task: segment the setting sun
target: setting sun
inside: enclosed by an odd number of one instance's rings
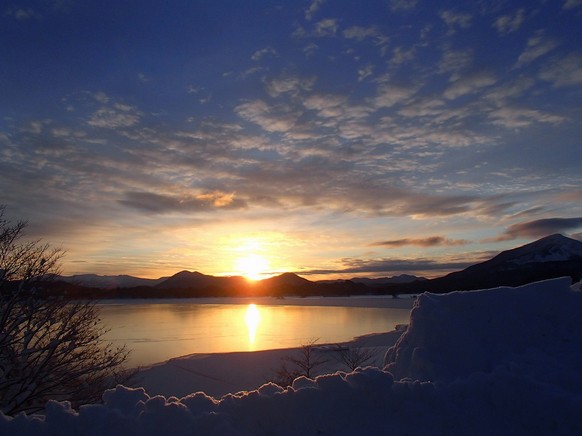
[[[238,258],[235,263],[236,272],[251,280],[258,280],[262,278],[264,273],[266,272],[269,266],[269,261],[261,255],[253,254],[244,257]]]

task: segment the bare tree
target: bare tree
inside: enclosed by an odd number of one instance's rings
[[[318,352],[315,345],[318,339],[314,339],[302,345],[299,350],[298,355],[294,356],[287,356],[282,359],[283,361],[277,373],[276,377],[273,381],[281,386],[288,386],[292,384],[293,380],[298,377],[303,376],[310,378],[314,377],[316,374],[316,369],[328,362],[328,360],[322,357]],[[290,369],[288,364],[292,365]]]
[[[103,336],[107,332],[100,324],[98,308],[92,302],[68,301],[61,297],[51,296],[46,287],[48,281],[59,269],[60,261],[65,253],[62,249],[50,247],[39,240],[25,242],[23,232],[27,223],[21,220],[14,224],[5,218],[5,207],[0,205],[0,410],[9,415],[24,411],[29,413],[42,410],[47,399],[68,400],[75,406],[88,402],[99,401],[104,389],[126,381],[130,374],[121,367],[129,354],[125,348],[113,348],[112,344],[104,342]]]
[[[370,348],[352,347],[345,347],[338,345],[336,347],[335,353],[336,360],[344,365],[348,368],[353,371],[357,368],[372,362],[375,357],[375,353]]]

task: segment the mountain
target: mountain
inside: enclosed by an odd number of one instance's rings
[[[128,275],[121,275],[105,276],[93,274],[80,274],[82,275],[62,276],[58,276],[56,279],[61,281],[86,287],[105,289],[124,288],[143,286],[154,286],[162,282],[168,278],[164,277],[156,279],[148,279],[136,277]]]
[[[570,276],[574,283],[582,279],[582,242],[564,236],[560,234],[554,234],[522,246],[502,252],[490,260],[471,266],[461,271],[451,273],[443,277],[430,280],[422,286],[423,290],[441,292],[457,290],[482,289],[500,286],[518,286],[536,281],[565,276]]]
[[[429,280],[425,278],[407,274],[402,274],[397,276],[376,278],[354,278],[350,281],[357,283],[362,283],[369,286],[382,286],[388,284],[396,284],[411,283],[419,281],[424,281]]]
[[[254,293],[258,295],[269,295],[276,296],[295,295],[302,296],[317,295],[319,288],[318,284],[301,277],[293,273],[283,273],[283,274],[259,281],[254,284]]]
[[[240,276],[216,276],[206,275],[199,272],[181,271],[160,283],[155,286],[156,290],[162,290],[173,296],[178,293],[181,297],[198,297],[221,296],[232,296],[245,295],[250,285],[246,279]]]

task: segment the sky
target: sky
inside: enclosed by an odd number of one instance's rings
[[[16,0],[3,2],[0,10],[0,199],[9,218],[28,220],[27,235],[66,249],[63,273],[127,274],[155,278],[186,270],[215,275],[242,274],[259,278],[291,270],[309,279],[390,276],[404,273],[435,277],[487,259],[499,252],[557,232],[582,240],[582,0],[452,1],[405,0],[205,1]]]

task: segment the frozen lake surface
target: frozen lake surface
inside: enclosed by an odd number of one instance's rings
[[[120,300],[100,303],[102,323],[111,330],[105,338],[119,346],[125,344],[132,350],[128,366],[147,365],[194,353],[219,353],[239,351],[252,351],[295,347],[315,339],[320,343],[332,343],[349,341],[357,336],[393,330],[396,324],[404,324],[408,322],[413,299],[393,299],[389,297],[364,297],[360,298],[290,298],[282,300],[267,299],[139,300]]]

